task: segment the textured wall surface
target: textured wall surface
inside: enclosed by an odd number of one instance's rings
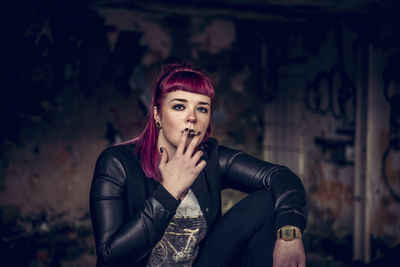
[[[306,249],[310,256],[309,266],[318,266],[318,261],[325,257],[337,260],[337,267],[351,264],[354,206],[354,185],[355,89],[368,92],[366,156],[367,166],[364,200],[368,208],[362,220],[366,220],[371,237],[372,260],[391,252],[392,248],[400,243],[400,203],[396,198],[400,193],[399,151],[394,147],[382,163],[389,139],[394,142],[400,138],[397,128],[399,112],[385,97],[385,84],[390,81],[387,92],[392,96],[400,96],[396,62],[399,37],[397,30],[388,30],[383,23],[367,32],[361,24],[367,21],[362,17],[353,21],[348,18],[310,18],[297,23],[243,20],[220,16],[190,16],[132,9],[79,5],[46,6],[32,5],[13,9],[8,19],[9,25],[5,65],[8,71],[4,89],[7,93],[2,98],[0,179],[1,255],[13,263],[32,266],[89,266],[95,263],[95,255],[88,208],[88,195],[95,161],[100,152],[109,145],[135,137],[144,127],[153,82],[163,63],[174,61],[190,61],[194,65],[207,71],[213,79],[217,93],[213,114],[214,136],[223,144],[241,149],[257,157],[288,166],[303,179],[309,198],[309,224],[305,234]],[[223,194],[223,211],[227,210],[245,194],[227,189]],[[358,70],[365,68],[367,74],[363,77],[358,76]],[[382,179],[382,164],[386,167],[386,180]],[[358,55],[363,48],[366,52],[360,62]],[[368,86],[359,86],[364,81]]]

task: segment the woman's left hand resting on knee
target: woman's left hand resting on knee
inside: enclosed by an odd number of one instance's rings
[[[289,241],[285,241],[278,239],[275,243],[273,254],[273,267],[305,267],[305,256],[304,247],[301,239],[296,239]]]

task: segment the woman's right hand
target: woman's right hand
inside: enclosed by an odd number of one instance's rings
[[[160,148],[161,152],[161,160],[159,165],[159,169],[163,180],[162,184],[167,191],[178,200],[184,191],[186,191],[192,184],[207,164],[204,160],[199,161],[204,152],[200,151],[195,151],[199,142],[200,136],[196,136],[191,139],[186,149],[184,148],[188,138],[188,131],[183,131],[175,153],[170,160],[166,148]]]

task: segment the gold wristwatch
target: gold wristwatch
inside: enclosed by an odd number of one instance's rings
[[[281,227],[277,232],[277,239],[281,239],[285,241],[290,241],[296,239],[301,239],[301,234],[300,230],[296,227],[288,225],[288,226]]]

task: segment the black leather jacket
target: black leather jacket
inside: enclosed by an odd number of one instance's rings
[[[98,258],[97,266],[145,266],[152,249],[162,237],[180,202],[170,195],[163,186],[153,179],[146,178],[141,169],[138,158],[134,151],[134,145],[121,145],[108,148],[100,156],[96,164],[90,195],[90,208]],[[286,225],[294,225],[304,230],[306,223],[306,196],[302,183],[298,177],[286,167],[262,161],[239,151],[220,146],[215,139],[210,137],[203,149],[204,153],[203,158],[208,164],[195,181],[191,187],[198,200],[206,219],[208,232],[212,228],[215,222],[221,214],[221,200],[220,191],[225,188],[232,188],[249,193],[258,190],[271,190],[275,203],[275,219],[276,229]]]

